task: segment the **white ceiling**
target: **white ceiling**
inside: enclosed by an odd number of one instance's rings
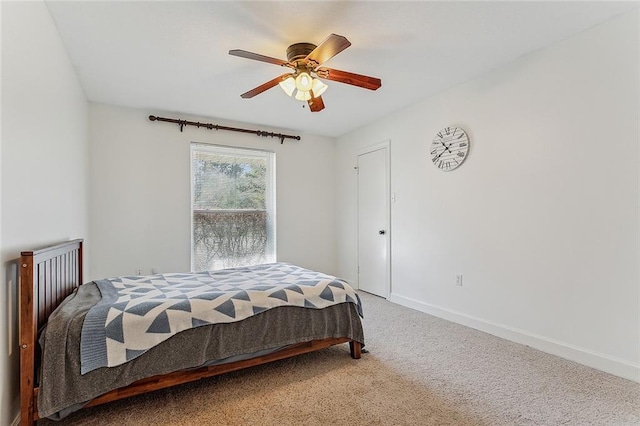
[[[139,108],[183,113],[251,123],[328,136],[338,136],[443,90],[469,80],[483,73],[638,7],[638,2],[486,2],[361,2],[343,1],[321,2],[158,1],[126,2],[46,2],[90,101]],[[279,66],[227,55],[230,49],[241,49],[286,60],[286,47],[295,42],[319,43],[331,33],[344,35],[353,45],[324,64],[328,67],[382,78],[382,89],[371,91],[331,81],[323,97],[327,109],[314,114],[276,87],[250,99],[241,99],[239,95],[285,72]]]

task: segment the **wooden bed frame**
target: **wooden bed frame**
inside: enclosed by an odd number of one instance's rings
[[[83,282],[82,266],[83,262],[83,239],[79,239],[32,251],[21,252],[20,297],[20,384],[21,406],[21,425],[33,425],[39,419],[37,407],[37,397],[39,389],[34,382],[39,370],[40,352],[37,340],[38,332],[58,305]],[[348,342],[352,358],[359,359],[361,355],[361,343],[345,338],[330,338],[295,344],[270,354],[251,359],[213,366],[170,373],[141,380],[122,388],[111,391],[90,401],[85,407],[93,406],[184,383],[278,360]]]

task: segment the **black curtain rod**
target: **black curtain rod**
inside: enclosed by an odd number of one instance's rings
[[[285,139],[301,140],[300,136],[289,135],[285,134],[269,132],[258,130],[253,130],[231,127],[208,123],[203,123],[184,120],[167,118],[150,115],[149,118],[150,121],[163,121],[178,124],[182,133],[184,126],[195,126],[199,128],[202,127],[212,130],[225,130],[253,134],[264,137],[275,137],[279,138],[282,144]]]

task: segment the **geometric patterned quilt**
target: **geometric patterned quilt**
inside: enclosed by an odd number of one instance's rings
[[[194,273],[179,273],[122,277],[95,281],[102,294],[102,300],[90,309],[84,320],[81,337],[81,374],[103,367],[117,366],[137,357],[159,343],[184,330],[208,324],[236,322],[269,309],[281,306],[294,306],[318,309],[341,303],[353,303],[362,317],[361,302],[355,290],[346,282],[331,276],[286,263],[273,263],[260,265]]]

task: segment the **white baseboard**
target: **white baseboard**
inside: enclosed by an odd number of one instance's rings
[[[505,325],[489,321],[459,312],[422,302],[393,293],[388,297],[389,301],[447,320],[467,326],[508,340],[529,346],[547,353],[567,359],[614,375],[640,383],[640,365],[636,364],[604,354],[598,353],[569,344]]]

